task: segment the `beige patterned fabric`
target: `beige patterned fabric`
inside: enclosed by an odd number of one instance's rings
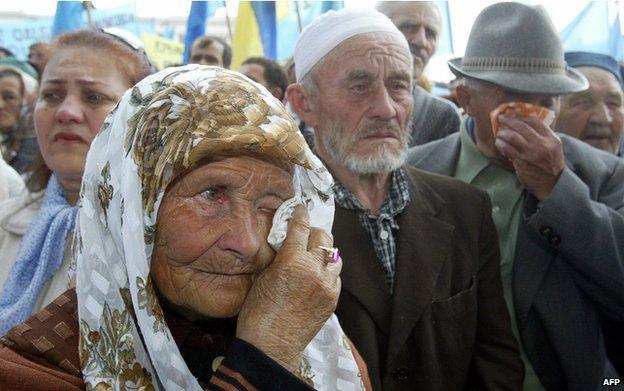
[[[126,92],[118,105],[105,121],[102,130],[93,142],[87,159],[76,231],[77,289],[80,330],[80,358],[83,375],[87,387],[118,390],[140,388],[147,390],[196,390],[201,389],[181,356],[166,323],[149,274],[158,209],[167,186],[176,176],[215,154],[225,155],[258,154],[293,166],[294,201],[289,199],[275,216],[271,234],[273,247],[279,247],[289,210],[295,202],[304,202],[310,211],[311,225],[330,229],[333,219],[333,197],[330,191],[332,183],[331,176],[309,149],[294,123],[281,104],[263,87],[236,73],[216,67],[189,65],[178,68],[169,68],[147,78]],[[316,388],[329,390],[362,389],[361,378],[352,353],[336,318],[332,316],[304,352],[304,364],[308,365]]]

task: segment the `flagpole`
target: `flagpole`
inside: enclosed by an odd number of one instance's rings
[[[94,8],[92,1],[83,1],[83,7],[86,13],[87,17],[87,24],[89,28],[92,28],[93,26],[92,20],[91,9]]]
[[[300,32],[302,31],[303,27],[301,16],[300,8],[299,5],[299,1],[294,1],[297,18],[298,25],[299,31]]]
[[[231,22],[228,11],[227,6],[227,4],[224,0],[226,20],[228,35],[230,43],[234,42],[233,41],[232,31],[231,26]]]

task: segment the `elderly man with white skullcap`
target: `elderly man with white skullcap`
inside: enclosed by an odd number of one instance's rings
[[[459,181],[426,173],[406,166],[409,122],[412,110],[413,62],[406,39],[387,17],[377,11],[352,9],[326,13],[315,20],[303,31],[296,45],[294,56],[297,80],[287,91],[289,101],[300,118],[315,129],[315,151],[335,177],[336,218],[332,233],[343,257],[342,288],[337,310],[342,326],[366,362],[374,389],[481,390],[519,389],[522,382],[523,370],[503,297],[500,277],[498,240],[491,216],[491,207],[487,194]]]

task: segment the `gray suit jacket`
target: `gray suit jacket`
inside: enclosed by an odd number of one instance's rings
[[[413,109],[411,121],[410,132],[411,138],[409,143],[410,147],[427,143],[432,141],[441,139],[459,130],[461,121],[457,108],[452,102],[435,96],[417,85],[413,89]]]
[[[541,204],[532,196],[527,196],[519,229],[513,269],[513,286],[515,310],[522,344],[542,384],[549,390],[594,390],[599,388],[605,375],[616,377],[606,357],[604,340],[600,324],[600,316],[620,321],[624,319],[624,161],[570,137],[560,134],[567,163],[550,197]],[[410,149],[409,162],[418,168],[449,176],[453,174],[460,153],[460,140],[458,132],[441,140]]]

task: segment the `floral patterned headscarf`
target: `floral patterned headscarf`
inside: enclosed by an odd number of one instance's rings
[[[200,164],[205,158],[218,154],[238,155],[253,153],[290,163],[294,167],[293,182],[296,197],[285,202],[276,212],[269,242],[277,249],[285,235],[285,222],[295,203],[304,202],[310,211],[311,225],[331,229],[333,214],[332,180],[328,172],[312,153],[284,108],[265,88],[234,72],[215,67],[189,65],[178,68],[169,68],[148,77],[126,92],[117,106],[104,122],[101,132],[92,143],[85,168],[76,233],[77,287],[80,329],[80,357],[83,376],[87,387],[107,389],[134,389],[200,390],[200,386],[187,367],[164,319],[162,310],[149,275],[157,215],[167,185],[179,174]],[[336,318],[333,314],[304,352],[304,364],[308,366],[316,388],[334,390],[351,383],[354,389],[363,388],[355,360]]]

